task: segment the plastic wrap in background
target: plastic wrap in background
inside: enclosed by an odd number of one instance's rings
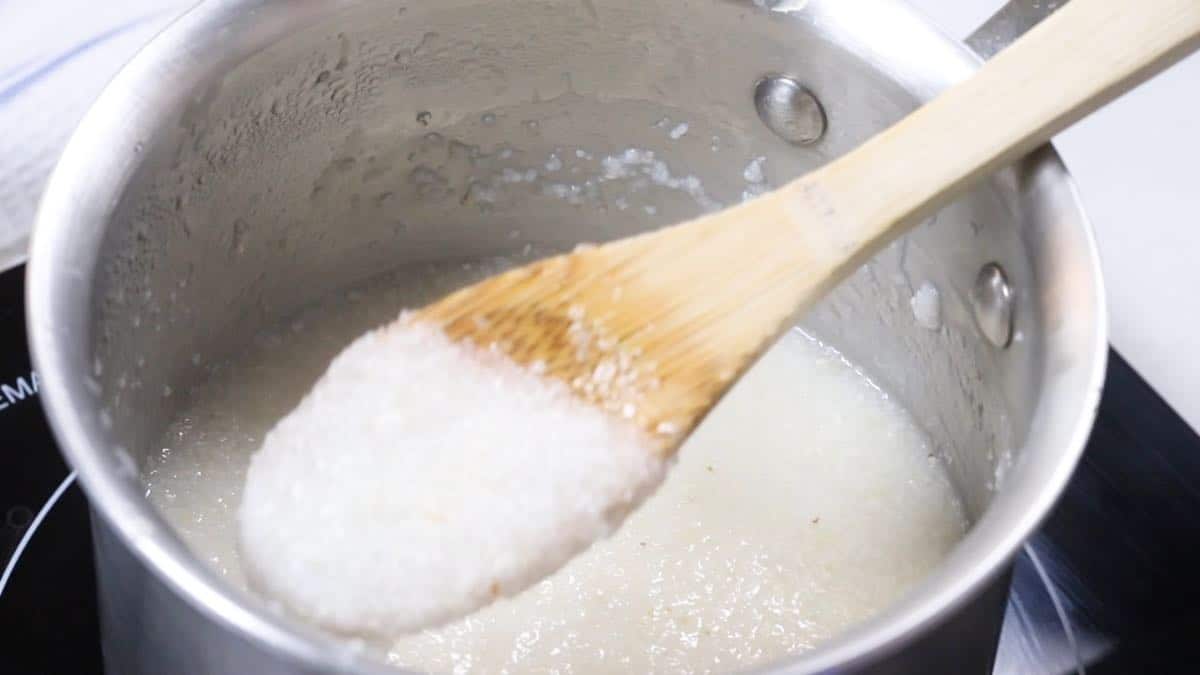
[[[0,0],[0,270],[23,260],[38,201],[48,177],[72,130],[102,88],[142,45],[195,1],[189,0],[57,0],[41,3],[28,0]]]

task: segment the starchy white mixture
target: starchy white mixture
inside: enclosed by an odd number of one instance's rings
[[[562,569],[511,599],[502,600],[442,627],[417,633],[394,642],[387,658],[395,664],[442,673],[727,673],[806,650],[885,608],[937,565],[966,529],[962,509],[941,466],[906,412],[835,351],[798,332],[788,334],[741,380],[682,449],[662,486],[609,539],[601,540]],[[259,339],[234,363],[216,369],[166,436],[162,454],[145,469],[148,496],[178,528],[189,545],[235,584],[244,584],[236,544],[236,517],[249,455],[262,443],[263,433],[296,404],[331,357],[363,330],[386,323],[402,306],[416,306],[447,291],[447,286],[497,270],[495,266],[447,274],[447,269],[422,271],[446,280],[413,290],[414,279],[394,279],[373,288],[325,302],[294,323]],[[391,494],[358,472],[382,477],[409,459],[363,455],[366,466],[326,468],[339,459],[308,455],[311,465],[302,489],[312,498],[294,502],[310,519],[341,500],[339,489],[377,489],[380,509],[334,511],[341,541],[321,541],[297,513],[279,513],[272,533],[266,516],[262,533],[248,533],[247,548],[294,547],[307,555],[337,563],[350,557],[375,583],[404,584],[410,580],[385,578],[390,556],[426,545],[420,541],[376,541],[379,513],[389,513],[392,500],[413,497]],[[544,504],[504,507],[481,517],[496,528],[542,520]],[[391,593],[354,578],[337,581],[356,604]],[[478,489],[485,476],[457,481],[448,465],[439,489]],[[411,601],[446,591],[449,579],[437,581],[442,591],[412,590]],[[417,396],[404,403],[434,412],[436,405]],[[361,395],[406,396],[394,391],[364,390]],[[346,402],[333,402],[339,414],[353,414]],[[436,527],[414,529],[418,536],[435,536]],[[408,383],[428,395],[427,379]],[[552,470],[539,460],[530,475]],[[478,447],[476,438],[461,437],[464,447]],[[461,568],[448,560],[448,578]],[[464,503],[483,504],[464,492]]]
[[[344,633],[392,636],[457,617],[541,579],[597,539],[607,535],[661,480],[665,465],[633,425],[575,397],[566,385],[526,370],[500,355],[449,341],[439,329],[407,319],[361,336],[336,358],[302,403],[267,434],[261,450],[252,456],[239,516],[241,556],[251,584],[317,623]]]

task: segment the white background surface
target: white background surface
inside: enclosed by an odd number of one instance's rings
[[[1200,304],[1196,297],[1200,267],[1200,171],[1196,171],[1200,152],[1200,57],[1193,57],[1058,137],[1056,143],[1078,183],[1098,237],[1109,295],[1112,343],[1196,429],[1200,429]],[[190,0],[60,0],[38,3],[28,0],[0,1],[0,257],[31,221],[39,189],[68,133],[110,74]],[[953,36],[963,38],[999,6],[1003,0],[909,0]]]

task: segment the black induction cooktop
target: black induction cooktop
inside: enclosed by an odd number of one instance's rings
[[[1095,427],[1082,462],[1061,502],[1017,560],[994,675],[1169,673],[1194,671],[1191,641],[1200,635],[1200,439],[1117,353],[1111,351],[1106,385]],[[0,566],[8,563],[24,539],[25,546],[0,597],[0,672],[12,675],[102,674],[88,516],[83,495],[68,479],[69,472],[50,437],[38,400],[38,385],[26,348],[23,296],[23,267],[0,273]],[[57,494],[53,508],[42,509]]]

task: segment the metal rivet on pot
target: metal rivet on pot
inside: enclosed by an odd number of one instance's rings
[[[1014,317],[1014,293],[1003,269],[999,264],[993,262],[983,266],[978,274],[971,292],[971,301],[976,322],[983,335],[994,345],[1001,348],[1007,347],[1012,340]]]
[[[780,75],[772,75],[763,78],[756,85],[754,91],[754,104],[761,119],[768,128],[785,140],[793,144],[804,145],[813,143],[820,139],[825,132],[827,123],[824,111],[818,99],[794,79]]]

